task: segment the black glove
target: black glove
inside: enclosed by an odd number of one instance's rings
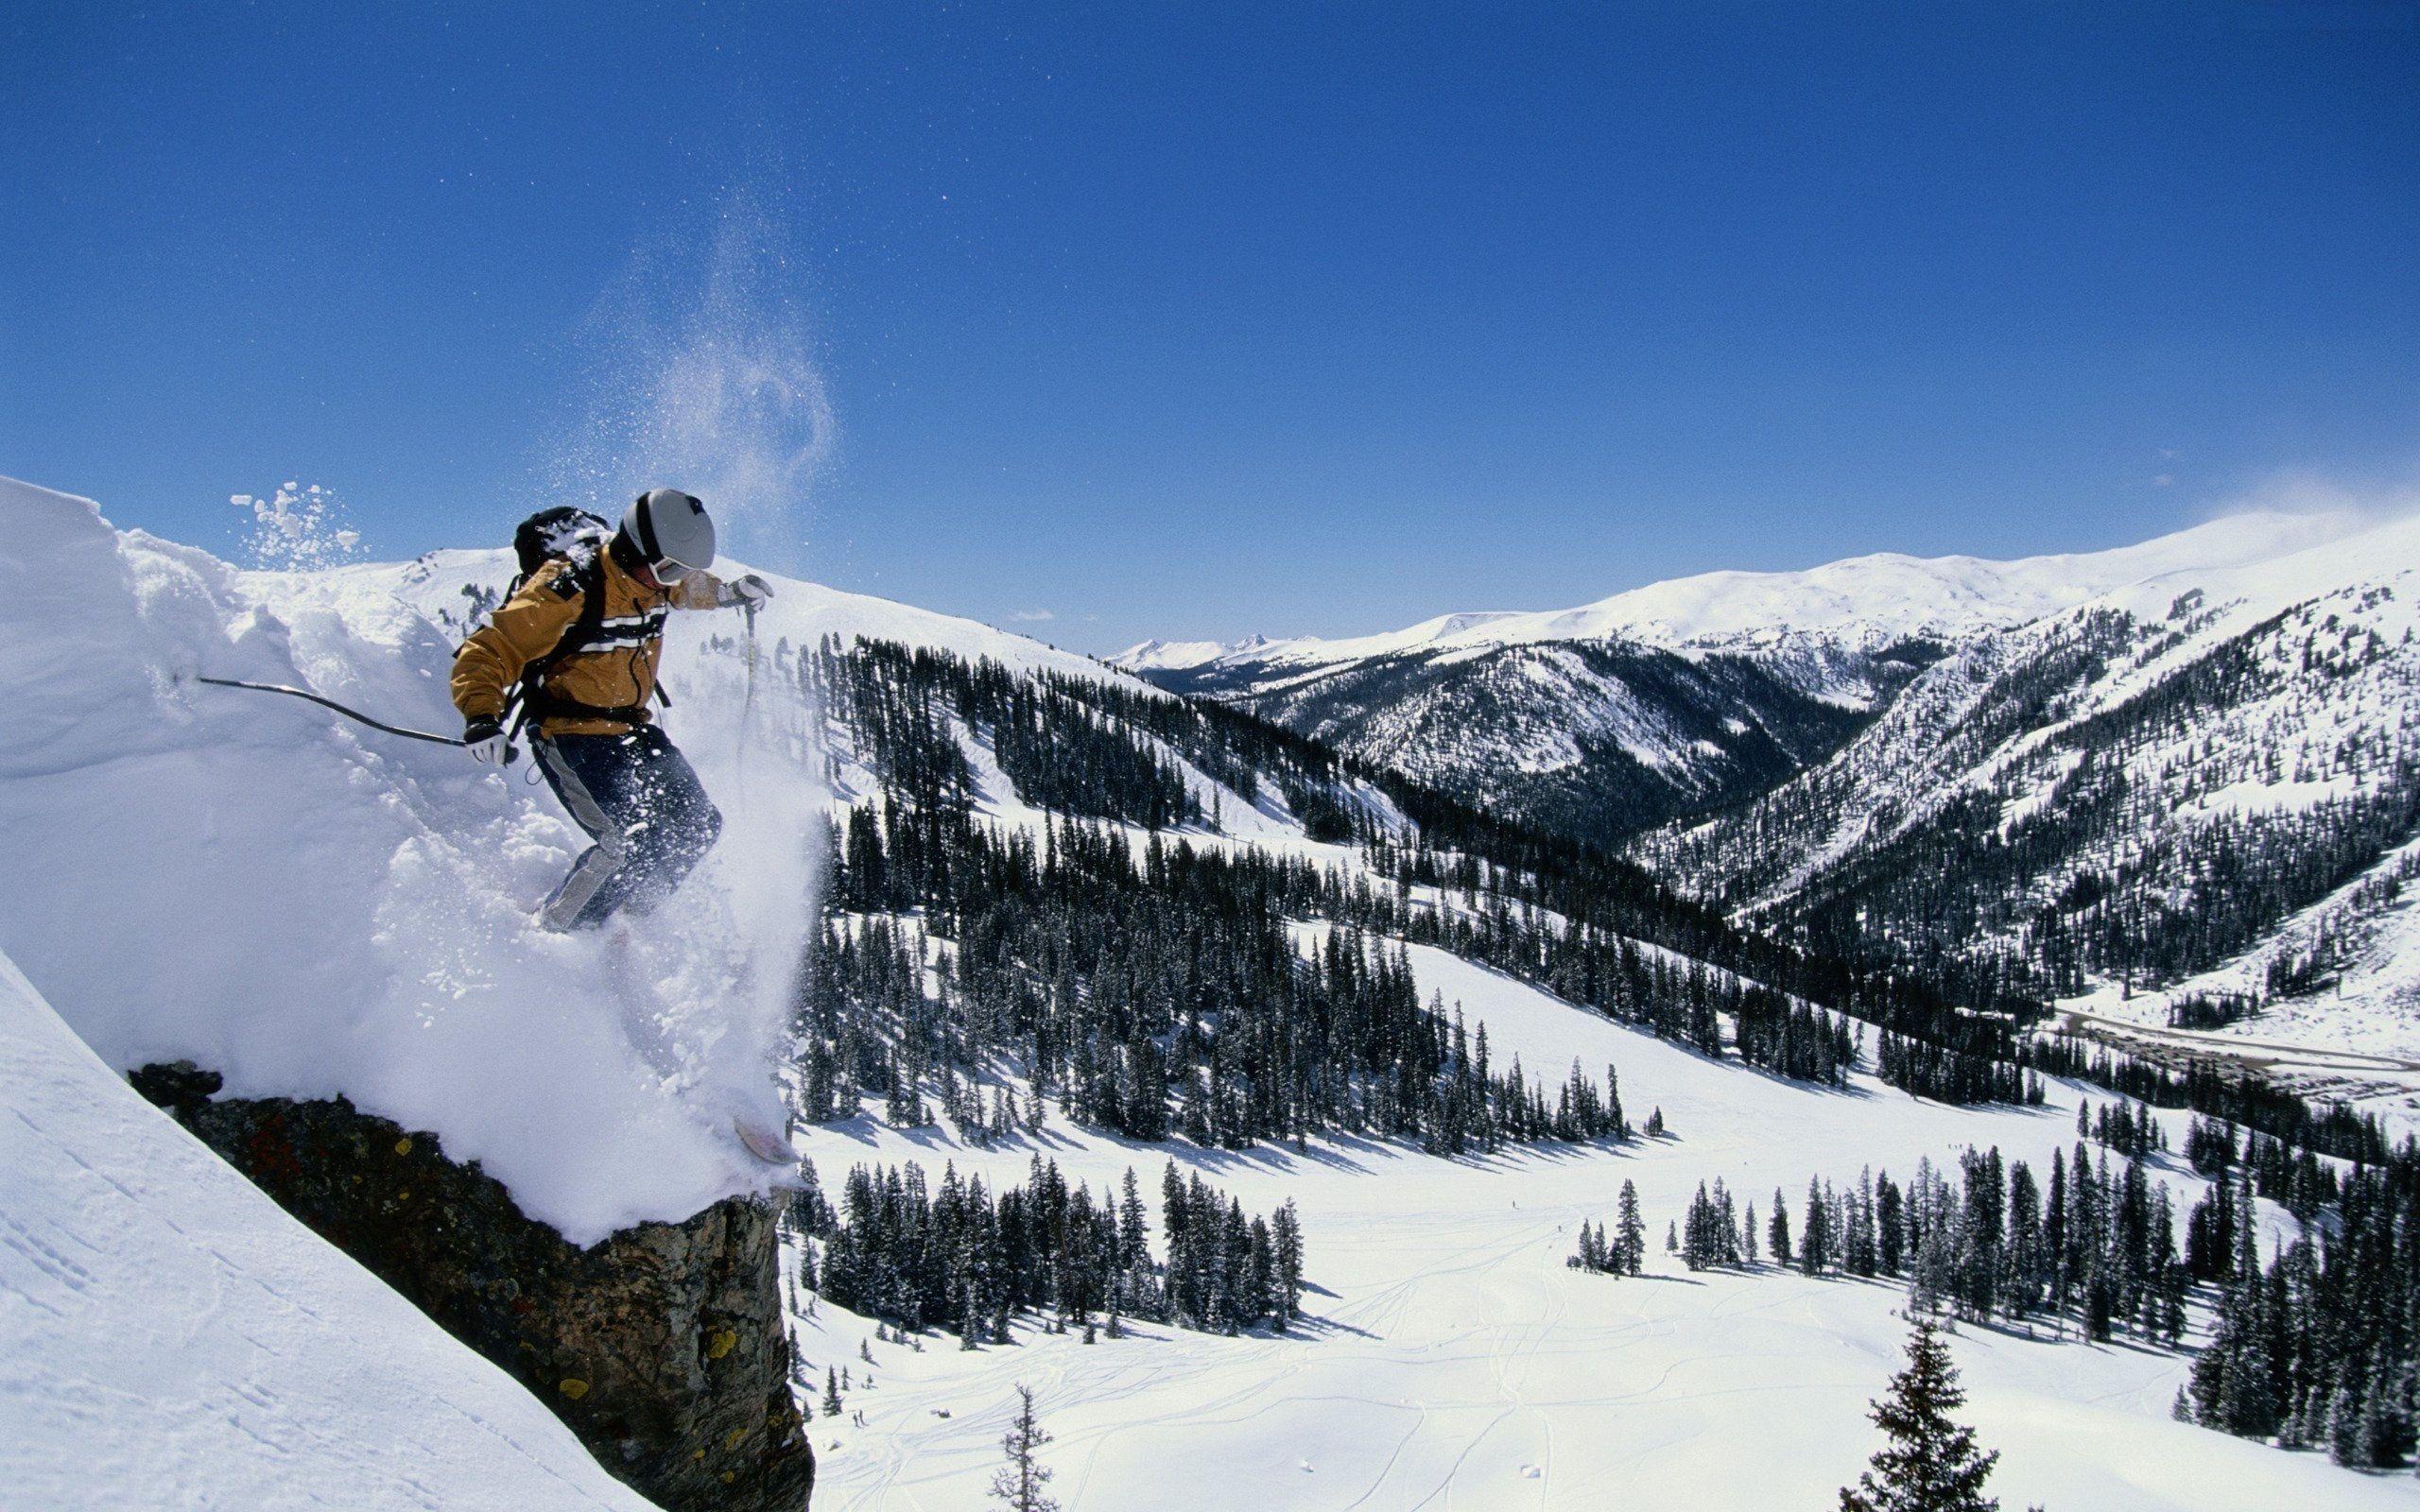
[[[474,761],[483,765],[502,765],[508,752],[508,741],[498,721],[493,717],[477,716],[469,719],[466,724],[463,744]]]

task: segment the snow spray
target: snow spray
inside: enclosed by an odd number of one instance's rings
[[[804,564],[804,519],[815,480],[833,448],[836,424],[815,359],[802,264],[780,219],[749,195],[736,195],[713,217],[710,233],[642,247],[590,317],[581,335],[587,388],[581,412],[546,469],[548,503],[580,503],[612,519],[645,488],[677,487],[703,498],[717,524],[726,573],[742,561],[794,573]],[[675,615],[664,667],[676,701],[665,724],[697,766],[727,822],[709,862],[648,928],[661,1032],[689,1056],[699,1078],[762,1117],[771,1081],[765,1069],[786,1046],[795,976],[814,931],[822,798],[814,720],[786,662],[758,669],[755,614],[742,627],[724,615]],[[766,614],[769,635],[778,635],[786,606],[777,598]]]

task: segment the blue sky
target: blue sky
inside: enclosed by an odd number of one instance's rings
[[[2282,470],[2408,480],[2420,444],[2420,11],[2411,5],[1204,7],[54,5],[36,0],[0,23],[0,471],[100,498],[116,521],[229,550],[241,524],[225,499],[291,478],[337,489],[378,555],[493,541],[573,479],[619,494],[628,449],[595,439],[644,412],[675,358],[688,377],[752,352],[829,404],[810,488],[786,464],[749,487],[806,496],[793,516],[751,515],[755,556],[825,581],[1005,623],[1097,651],[1142,637],[1375,630],[1454,609],[1566,606],[1685,571],[1802,565],[1871,549],[2004,555],[2114,544],[2187,524]],[[804,449],[803,406],[735,438],[732,452]]]

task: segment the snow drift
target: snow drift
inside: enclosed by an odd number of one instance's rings
[[[304,1228],[143,1099],[82,1046],[9,959],[0,959],[0,1485],[11,1508],[219,1504],[263,1509],[335,1505],[358,1508],[493,1505],[643,1509],[648,1503],[607,1475],[562,1424],[505,1374],[450,1337],[380,1281]]]
[[[820,820],[804,705],[760,688],[743,765],[736,615],[676,615],[665,663],[676,704],[667,718],[729,819],[724,840],[691,885],[637,932],[635,986],[593,938],[533,930],[528,914],[585,842],[524,764],[500,775],[473,766],[458,750],[383,737],[297,700],[195,685],[194,673],[307,686],[400,723],[450,732],[457,725],[443,690],[457,634],[399,595],[340,574],[243,574],[203,553],[110,526],[89,501],[0,480],[0,507],[12,524],[0,564],[0,698],[11,712],[0,740],[0,839],[18,882],[0,895],[0,940],[77,1032],[113,1067],[186,1058],[222,1074],[230,1096],[350,1097],[361,1108],[430,1132],[504,1182],[525,1211],[581,1245],[639,1220],[676,1221],[764,1179],[728,1136],[736,1113],[780,1122],[773,1073],[797,963],[814,919],[811,868]]]

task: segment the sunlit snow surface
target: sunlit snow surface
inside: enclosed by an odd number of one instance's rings
[[[501,1371],[452,1338],[372,1275],[309,1231],[133,1091],[69,1031],[5,956],[0,956],[0,1503],[16,1512],[101,1508],[404,1508],[643,1509],[648,1503],[606,1475],[563,1424]]]
[[[782,959],[813,919],[798,847],[813,813],[753,806],[822,801],[810,713],[761,686],[749,765],[739,764],[735,618],[676,618],[669,724],[735,822],[732,841],[642,952],[685,1013],[633,1019],[587,947],[530,935],[521,921],[579,840],[540,788],[468,768],[458,753],[355,732],[305,705],[181,681],[192,670],[309,684],[403,722],[451,730],[442,677],[475,589],[503,585],[506,555],[473,551],[298,576],[239,574],[188,549],[108,530],[84,503],[9,485],[0,599],[10,655],[0,661],[0,842],[29,886],[0,891],[0,942],[112,1063],[186,1056],[228,1070],[237,1091],[347,1094],[484,1160],[530,1210],[584,1237],[637,1216],[675,1216],[755,1180],[704,1108],[757,1091]],[[1232,1509],[1827,1505],[1875,1446],[1862,1408],[1893,1370],[1904,1329],[1891,1287],[1772,1274],[1688,1276],[1651,1245],[1651,1278],[1618,1281],[1565,1269],[1579,1222],[1609,1219],[1622,1179],[1638,1182],[1653,1236],[1714,1176],[1767,1213],[1776,1185],[1798,1215],[1810,1174],[1847,1184],[1869,1163],[1905,1181],[1919,1160],[1990,1143],[2037,1165],[2072,1142],[2073,1088],[2045,1111],[1945,1109],[1860,1079],[1851,1092],[1814,1091],[1694,1057],[1429,950],[1413,953],[1421,979],[1489,1026],[1495,1058],[1558,1083],[1576,1056],[1593,1077],[1613,1060],[1633,1122],[1661,1106],[1679,1138],[1446,1162],[1394,1145],[1338,1140],[1237,1154],[1122,1144],[1053,1122],[1041,1137],[972,1151],[942,1128],[900,1132],[863,1118],[804,1137],[829,1191],[857,1160],[947,1161],[1011,1183],[1040,1150],[1098,1190],[1134,1165],[1150,1190],[1172,1155],[1260,1211],[1299,1199],[1316,1287],[1300,1337],[1222,1339],[1143,1325],[1134,1340],[1089,1346],[1021,1326],[1013,1349],[873,1346],[875,1387],[849,1393],[850,1417],[815,1419],[819,1509],[979,1505],[1015,1382],[1037,1386],[1063,1505]],[[2420,1482],[2358,1474],[2168,1419],[2186,1358],[2125,1346],[2082,1347],[1969,1328],[1955,1343],[1983,1440],[2007,1455],[1994,1487],[2010,1508],[2411,1507]],[[775,690],[821,634],[875,635],[1082,676],[1116,675],[1026,639],[901,606],[787,582],[762,627]],[[1309,843],[1280,804],[1220,792],[1227,845],[1269,844],[1341,864],[1348,852]],[[800,1332],[813,1378],[858,1360],[873,1325],[824,1304]],[[970,735],[980,813],[1001,825],[1039,822]],[[438,1505],[531,1501],[498,1473],[495,1498],[432,1493]],[[869,789],[845,746],[831,752],[842,797]],[[13,1346],[0,1361],[12,1389],[35,1390]],[[2181,1209],[2199,1183],[2166,1164]]]
[[[1157,670],[1188,669],[1220,662],[1261,670],[1263,679],[1378,656],[1614,637],[1657,645],[1729,645],[1816,631],[1877,647],[1919,634],[1954,635],[1990,627],[2013,626],[2127,587],[2187,572],[2221,572],[2259,563],[2355,533],[2367,522],[2351,510],[2315,512],[2248,511],[2138,544],[2095,553],[2050,555],[2003,561],[1959,556],[1926,558],[1890,552],[1852,558],[1796,572],[1721,571],[1661,581],[1572,610],[1448,613],[1396,631],[1343,638],[1254,636],[1237,643],[1145,641],[1112,659],[1114,664]]]
[[[529,915],[584,842],[525,763],[500,775],[475,767],[459,750],[372,733],[299,700],[194,684],[194,673],[307,686],[401,724],[450,733],[459,729],[443,691],[457,635],[391,593],[345,575],[241,574],[193,549],[111,529],[85,501],[0,482],[10,539],[0,567],[0,700],[11,711],[0,745],[0,842],[17,882],[0,893],[0,944],[104,1059],[120,1068],[185,1057],[224,1074],[231,1095],[346,1096],[483,1164],[527,1211],[583,1245],[639,1219],[677,1220],[764,1179],[729,1135],[735,1115],[779,1121],[773,1067],[802,943],[812,925],[811,868],[821,810],[801,700],[768,694],[750,713],[754,781],[738,770],[742,661],[704,637],[739,630],[736,614],[678,616],[666,665],[677,704],[668,720],[729,818],[724,839],[696,880],[638,932],[626,972],[593,936],[565,937],[532,929]]]
[[[1921,1154],[1947,1163],[1964,1144],[1994,1145],[2045,1172],[2051,1149],[2071,1145],[2076,1090],[2059,1086],[2048,1110],[1963,1111],[1917,1102],[1861,1075],[1849,1092],[1816,1091],[1698,1057],[1432,950],[1413,950],[1420,981],[1488,1025],[1497,1065],[1515,1055],[1553,1085],[1576,1057],[1596,1074],[1612,1059],[1633,1121],[1660,1105],[1679,1138],[1447,1162],[1394,1144],[1330,1141],[1232,1154],[1124,1143],[1054,1124],[1038,1137],[974,1150],[940,1128],[901,1132],[864,1119],[811,1135],[810,1150],[830,1191],[856,1161],[955,1163],[998,1185],[1018,1182],[1037,1152],[1098,1191],[1135,1166],[1156,1214],[1159,1172],[1171,1154],[1258,1212],[1297,1198],[1309,1254],[1309,1321],[1295,1337],[1219,1338],[1150,1324],[1093,1346],[1020,1325],[1014,1346],[962,1352],[949,1334],[927,1336],[923,1352],[872,1341],[874,1324],[820,1301],[799,1335],[813,1383],[842,1366],[876,1383],[812,1424],[822,1512],[978,1505],[1019,1382],[1036,1387],[1057,1493],[1067,1507],[1461,1509],[1668,1507],[1717,1512],[1829,1506],[1879,1442],[1863,1411],[1900,1362],[1903,1290],[1774,1271],[1689,1274],[1660,1242],[1700,1180],[1720,1177],[1763,1217],[1778,1184],[1796,1224],[1810,1174],[1851,1184],[1868,1164],[1906,1182]],[[1951,1341],[1972,1399],[1964,1415],[2004,1457],[1991,1488],[2003,1504],[2111,1512],[2414,1508],[2420,1487],[2409,1475],[2372,1476],[2169,1420],[2188,1357],[2124,1343],[2090,1347],[1969,1327]],[[1610,1222],[1623,1179],[1637,1183],[1651,1232],[1650,1275],[1620,1280],[1566,1269],[1580,1222]],[[2188,1170],[2164,1160],[2159,1173],[2182,1205],[2202,1190]],[[2273,1243],[2291,1219],[2265,1204]]]

